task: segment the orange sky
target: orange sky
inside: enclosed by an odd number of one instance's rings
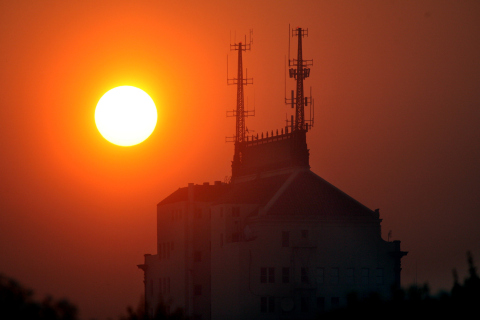
[[[0,148],[0,272],[15,278],[42,296],[67,297],[80,308],[80,317],[115,318],[129,305],[137,306],[142,290],[143,273],[135,266],[143,261],[143,253],[155,253],[155,205],[167,195],[190,182],[222,181],[229,175],[234,146],[224,141],[234,133],[234,120],[224,115],[235,107],[236,88],[226,84],[230,38],[237,34],[237,41],[252,28],[255,34],[251,52],[244,54],[244,63],[255,84],[246,88],[247,108],[256,110],[256,118],[247,118],[247,127],[258,132],[280,128],[292,111],[284,105],[284,64],[288,49],[288,25],[309,28],[309,37],[304,40],[304,59],[314,59],[311,76],[304,84],[312,89],[316,107],[315,127],[308,135],[312,170],[371,209],[380,208],[384,238],[389,230],[409,253],[403,261],[403,285],[428,282],[434,291],[452,286],[451,268],[458,268],[461,276],[466,274],[465,252],[469,249],[480,262],[480,125],[480,3],[476,1],[204,1],[0,1]],[[106,142],[96,130],[94,119],[95,104],[106,91],[118,85],[134,85],[148,92],[158,105],[159,121],[153,135],[139,146],[124,148]],[[230,73],[235,71],[236,55],[229,53]]]

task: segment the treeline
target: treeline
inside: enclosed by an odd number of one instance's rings
[[[183,309],[179,308],[172,312],[168,312],[165,304],[161,303],[157,309],[153,317],[148,316],[145,312],[144,304],[141,303],[135,312],[131,307],[127,307],[127,316],[121,317],[120,320],[190,320],[184,313]]]
[[[471,254],[467,252],[467,259],[469,267],[468,276],[463,282],[459,281],[457,273],[453,271],[454,284],[450,292],[442,292],[432,297],[428,285],[418,286],[412,286],[407,289],[397,289],[393,291],[391,299],[386,300],[374,294],[362,300],[355,294],[349,295],[347,306],[321,314],[319,319],[336,319],[350,317],[358,318],[364,316],[372,320],[388,317],[398,319],[412,316],[430,318],[440,317],[465,318],[478,314],[478,306],[480,302],[480,280]],[[48,296],[41,301],[34,301],[32,291],[24,288],[17,282],[0,274],[0,319],[14,320],[18,319],[45,320],[78,320],[77,308],[66,299],[56,300]],[[125,316],[120,317],[120,320],[180,320],[187,319],[182,310],[178,309],[172,313],[168,312],[165,305],[161,304],[153,318],[147,316],[144,311],[144,302],[141,302],[136,311],[129,307]]]
[[[469,268],[468,276],[461,284],[458,278],[457,272],[453,269],[454,284],[450,292],[442,292],[434,296],[431,295],[428,285],[418,286],[412,286],[407,289],[397,289],[393,291],[391,299],[385,300],[376,295],[372,295],[365,299],[360,299],[354,294],[349,295],[347,306],[344,308],[333,310],[321,315],[320,319],[337,319],[352,316],[358,317],[365,316],[370,320],[379,319],[384,319],[388,317],[396,319],[407,319],[407,317],[424,318],[444,318],[457,319],[470,318],[475,315],[478,316],[478,306],[480,303],[480,280],[471,254],[467,252],[467,257]]]
[[[13,279],[0,274],[0,320],[78,320],[78,310],[76,306],[65,299],[54,300],[50,295],[39,301],[34,299],[34,294],[32,290],[23,287],[20,283]],[[177,309],[172,313],[167,312],[167,307],[163,304],[160,305],[154,318],[148,317],[144,311],[144,301],[141,301],[137,310],[133,310],[130,306],[126,309],[127,315],[119,317],[119,320],[176,320],[182,320],[187,319],[181,309]]]
[[[23,319],[35,320],[39,319],[50,320],[77,320],[77,308],[66,299],[56,300],[49,296],[41,301],[35,301],[33,298],[33,291],[22,287],[17,281],[0,274],[0,319],[10,320]]]

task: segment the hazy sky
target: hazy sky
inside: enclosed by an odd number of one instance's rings
[[[235,54],[229,52],[229,43],[254,30],[252,50],[244,54],[244,63],[255,84],[246,88],[247,108],[256,110],[256,117],[247,119],[247,127],[259,133],[283,127],[292,110],[284,105],[285,85],[285,58],[288,54],[288,26],[308,28],[309,36],[304,41],[304,58],[315,61],[305,85],[315,98],[315,127],[308,134],[312,170],[371,209],[380,208],[384,239],[389,230],[409,253],[403,260],[402,285],[428,282],[435,293],[440,288],[450,289],[453,281],[451,270],[457,268],[462,279],[467,274],[466,253],[469,249],[480,266],[480,1],[207,1],[0,1],[0,272],[15,278],[42,297],[45,293],[68,298],[80,308],[80,317],[116,318],[128,305],[137,306],[142,291],[143,272],[135,266],[143,262],[143,253],[156,253],[156,204],[181,186],[223,179],[229,175],[234,145],[225,143],[225,137],[234,134],[234,119],[225,117],[227,111],[235,108],[236,88],[226,84],[228,54],[230,74],[235,70]],[[147,91],[157,104],[159,115],[158,127],[148,141],[131,148],[118,147],[105,141],[94,127],[94,108],[105,91],[120,85],[134,85]],[[293,81],[287,81],[287,90],[293,89]]]

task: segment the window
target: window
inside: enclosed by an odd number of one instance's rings
[[[182,210],[180,209],[173,209],[171,213],[171,217],[173,221],[176,221],[181,220],[182,216]]]
[[[364,285],[368,285],[369,283],[369,269],[367,268],[362,268],[361,273],[361,284]]]
[[[273,297],[261,297],[260,302],[260,308],[262,313],[271,313],[275,312],[275,298]]]
[[[201,296],[202,294],[202,286],[200,285],[195,285],[194,288],[194,295],[197,296]]]
[[[239,242],[240,240],[240,232],[239,223],[238,221],[234,221],[234,232],[232,234],[232,242]]]
[[[171,213],[172,213],[172,220],[175,221],[180,220],[181,218],[181,209],[173,209]]]
[[[283,267],[282,270],[282,283],[289,283],[290,281],[290,268],[288,267]]]
[[[232,207],[232,217],[240,217],[240,207],[239,207],[235,206],[237,207]]]
[[[289,247],[289,232],[287,231],[282,231],[282,247]]]
[[[262,313],[266,313],[267,311],[267,306],[268,302],[267,297],[261,297],[261,311]]]
[[[240,236],[239,237],[239,232],[233,232],[232,235],[232,242],[239,242]]]
[[[355,284],[354,273],[354,268],[347,268],[346,271],[346,280],[347,284],[351,285]]]
[[[275,268],[273,267],[265,268],[267,267],[262,267],[260,271],[260,282],[263,283],[274,283],[275,281]]]
[[[316,272],[316,280],[317,284],[324,284],[324,268],[322,267],[317,267]]]
[[[201,262],[201,257],[202,259],[201,252],[202,251],[195,251],[194,254],[194,262]]]
[[[263,267],[261,269],[260,278],[260,282],[263,283],[267,283],[267,268]]]
[[[331,304],[332,308],[336,308],[339,307],[340,302],[340,298],[338,297],[332,297],[331,300]]]
[[[339,283],[339,268],[332,268],[331,273],[330,283],[334,285],[340,284]]]
[[[323,297],[317,297],[317,309],[319,312],[323,312],[325,309],[325,298]]]
[[[379,285],[383,285],[384,283],[384,269],[382,268],[377,268],[376,273],[376,284]]]
[[[301,304],[300,306],[301,312],[308,312],[309,310],[309,304],[308,297],[301,297]]]
[[[301,270],[301,282],[304,283],[309,283],[308,272],[308,268],[304,267],[302,267]]]
[[[309,234],[308,230],[301,230],[301,236],[303,239],[307,239],[309,238]]]
[[[159,258],[161,259],[165,259],[170,257],[170,252],[172,248],[173,250],[173,242],[164,242],[159,245]]]
[[[269,297],[268,300],[268,312],[270,312],[271,313],[275,311],[275,301],[274,297]]]
[[[268,269],[268,282],[270,283],[274,283],[275,281],[275,268],[271,267],[269,268]]]

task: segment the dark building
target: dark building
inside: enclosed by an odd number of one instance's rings
[[[145,254],[145,263],[139,266],[145,273],[146,312],[153,315],[159,303],[164,303],[170,312],[179,307],[195,319],[294,319],[309,318],[326,310],[344,305],[348,294],[354,291],[361,295],[368,295],[374,292],[388,297],[393,286],[400,286],[401,257],[407,253],[400,250],[400,241],[389,242],[382,239],[379,212],[369,209],[317,175],[310,170],[306,135],[310,126],[303,113],[303,106],[309,102],[303,96],[303,81],[309,74],[308,61],[301,58],[301,40],[306,31],[299,28],[294,31],[299,40],[298,59],[293,60],[294,69],[290,73],[297,83],[297,93],[290,102],[296,106],[295,120],[282,130],[259,136],[246,137],[239,126],[244,126],[244,119],[237,119],[246,113],[243,109],[243,79],[241,73],[241,52],[247,48],[240,43],[233,48],[239,51],[239,74],[235,80],[238,87],[236,118],[237,124],[231,182],[198,185],[190,184],[174,192],[157,205],[157,255]]]

